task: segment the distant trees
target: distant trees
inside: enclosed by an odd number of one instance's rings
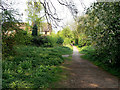
[[[72,28],[73,37],[74,37],[75,44],[77,44],[81,47],[86,45],[90,45],[91,43],[91,37],[90,39],[89,34],[86,34],[86,29],[88,29],[87,25],[89,25],[90,28],[92,24],[89,22],[88,23],[89,18],[88,20],[89,16],[87,15],[83,15],[85,16],[79,16],[77,21],[73,23],[74,25],[73,24],[71,28]]]
[[[65,27],[64,29],[63,27],[63,30],[58,32],[57,34],[64,39],[64,44],[70,44],[71,42],[72,40],[73,42],[73,37],[74,39],[73,34],[70,28],[69,27]]]

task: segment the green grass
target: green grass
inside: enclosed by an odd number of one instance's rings
[[[69,49],[73,50],[73,46],[69,45],[65,45],[65,46],[71,48]]]
[[[91,46],[87,46],[81,47],[81,48],[77,46],[81,54],[85,54],[86,55],[82,55],[81,58],[83,58],[83,59],[91,61],[93,64],[98,66],[105,70],[113,75],[118,76],[116,77],[120,78],[120,69],[118,68],[111,67],[104,63],[102,62],[104,61],[108,58],[104,57],[100,57],[96,56],[95,49]],[[101,60],[102,60],[102,61],[101,62]]]
[[[69,72],[66,70],[68,65],[70,65],[72,60],[72,55],[68,56],[70,57],[63,57],[65,61],[62,65],[59,66],[59,67],[61,71],[62,72],[58,73],[59,81],[54,83],[51,83],[52,88],[59,88],[63,87],[63,88],[65,87],[61,86],[60,82],[63,80],[67,80],[69,75]]]
[[[71,54],[72,52],[72,50],[70,48],[62,46],[60,48],[60,46],[49,48],[38,47],[32,46],[16,46],[15,48],[16,52],[14,56],[10,56],[4,60],[3,60],[2,64],[3,64],[2,70],[3,74],[2,87],[5,88],[49,88],[51,83],[58,81],[60,77],[59,74],[60,72],[61,74],[62,70],[59,66],[64,62],[64,58],[61,56],[64,54]]]
[[[81,54],[86,54],[92,52],[94,52],[95,49],[93,47],[89,46],[85,46],[80,48],[78,45],[77,47]]]

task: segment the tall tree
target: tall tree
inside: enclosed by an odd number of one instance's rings
[[[96,42],[96,45],[97,55],[101,57],[105,57],[107,58],[106,61],[100,61],[102,62],[109,65],[117,67],[119,67],[120,63],[120,59],[119,55],[120,51],[119,45],[120,47],[120,28],[119,24],[120,12],[119,14],[120,6],[120,2],[97,2],[99,3],[95,3],[91,6],[92,7],[88,9],[87,13],[89,16],[89,21],[86,23],[91,23],[91,27],[90,27],[86,29],[86,33],[90,33],[89,34],[92,38],[92,40]],[[95,21],[97,21],[97,22],[95,25]]]
[[[28,18],[27,19],[30,25],[31,22],[33,28],[34,26],[35,24],[38,28],[39,27],[38,29],[40,30],[40,26],[42,23],[41,13],[42,7],[40,2],[36,2],[35,0],[29,0],[27,3],[27,9],[26,10],[28,14]]]
[[[12,4],[8,4],[8,3],[3,1],[3,3],[2,1],[0,5],[1,9],[2,19],[1,18],[2,30],[2,50],[3,54],[7,56],[8,54],[12,54],[13,50],[13,46],[15,45],[17,41],[14,39],[16,38],[15,35],[16,34],[21,31],[19,28],[20,25],[19,20],[20,19],[16,19],[16,16],[21,15],[15,11],[11,6],[12,6]],[[14,36],[13,34],[14,32]]]
[[[39,23],[41,20],[40,15],[42,14],[40,13],[42,9],[41,3],[40,5],[40,2],[36,2],[33,0],[29,0],[27,3],[27,9],[26,10],[28,14],[28,19],[26,20],[30,21],[34,26],[35,22],[36,24],[40,24]]]

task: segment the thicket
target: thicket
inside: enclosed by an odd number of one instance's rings
[[[119,45],[120,47],[120,28],[119,24],[120,12],[119,14],[120,6],[120,2],[112,2],[110,3],[95,3],[93,7],[93,11],[91,12],[88,11],[88,12],[90,16],[90,20],[91,18],[94,22],[95,21],[95,17],[97,18],[98,22],[96,25],[94,25],[93,29],[90,34],[92,38],[96,43],[96,57],[102,57],[106,59],[100,61],[102,62],[102,63],[109,66],[109,67],[113,67],[114,69],[114,67],[119,68],[120,64],[120,55],[119,57],[120,50]],[[94,15],[94,19],[93,17]]]
[[[3,58],[9,55],[11,55],[15,53],[14,50],[13,46],[14,47],[16,45],[21,44],[26,45],[31,43],[30,40],[31,40],[31,36],[28,35],[27,32],[19,28],[21,25],[21,23],[15,18],[14,18],[15,16],[14,15],[15,11],[9,10],[4,10],[6,11],[2,11],[2,17],[3,17],[1,22],[2,24],[2,48]]]
[[[119,57],[120,51],[120,28],[119,24],[120,12],[119,14],[120,6],[120,2],[96,2],[98,3],[94,3],[87,11],[86,15],[84,17],[80,17],[79,22],[78,29],[80,32],[85,34],[85,37],[81,39],[87,38],[86,39],[85,42],[89,40],[91,44],[95,49],[95,51],[91,53],[93,54],[88,54],[93,56],[91,57],[94,57],[93,61],[97,61],[99,62],[108,68],[115,68],[116,70],[120,70],[120,55]]]
[[[33,37],[32,41],[31,39],[32,45],[33,45],[45,47],[53,47],[58,45],[58,46],[63,44],[64,41],[63,38],[60,37],[54,34],[53,34],[49,36],[39,36]]]

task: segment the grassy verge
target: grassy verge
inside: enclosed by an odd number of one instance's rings
[[[60,84],[62,80],[68,79],[66,78],[69,76],[66,76],[70,73],[66,70],[66,66],[70,64],[72,60],[73,46],[69,45],[68,45],[63,46],[67,48],[66,52],[64,51],[60,54],[65,55],[63,54],[67,55],[65,54],[69,55],[68,54],[70,55],[67,57],[63,57],[64,61],[65,62],[61,65],[59,67],[61,71],[57,74],[59,78],[58,82],[57,82],[53,83],[55,82],[51,83],[51,87],[54,88],[62,88],[60,87],[64,88],[65,87]]]
[[[47,48],[31,46],[17,46],[15,47],[16,51],[16,54],[14,56],[10,56],[4,60],[3,60],[2,64],[3,68],[2,73],[3,71],[3,80],[2,82],[3,88],[49,88],[51,83],[58,81],[60,77],[59,74],[63,70],[58,66],[60,65],[64,62],[64,58],[61,56],[64,54],[71,54],[72,52],[73,51],[69,48],[64,46],[59,46],[51,48]]]
[[[73,46],[69,45],[65,45],[65,46],[71,48],[69,49],[73,50]]]
[[[68,79],[69,73],[67,69],[67,65],[68,66],[71,64],[72,60],[72,55],[68,56],[70,57],[63,57],[65,61],[62,65],[59,66],[59,67],[61,71],[62,72],[58,73],[59,80],[57,81],[59,82],[51,83],[52,88],[65,88],[62,83],[63,83],[63,81]]]
[[[106,58],[100,57],[98,57],[94,54],[96,54],[95,51],[95,49],[91,46],[87,46],[81,47],[81,48],[77,46],[81,54],[85,54],[86,55],[82,55],[81,58],[91,61],[92,63],[100,67],[113,75],[118,76],[116,77],[120,78],[120,70],[117,68],[111,67],[107,65],[102,62],[101,63],[101,59],[103,61],[105,61]]]

